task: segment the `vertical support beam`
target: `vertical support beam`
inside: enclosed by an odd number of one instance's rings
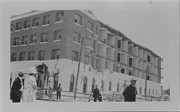
[[[83,42],[84,38],[82,36],[81,45],[80,52],[78,66],[77,74],[76,81],[75,90],[74,95],[74,99],[76,99],[77,88],[78,82],[79,73],[81,60],[82,50],[83,46]]]

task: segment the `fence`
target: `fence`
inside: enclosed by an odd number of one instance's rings
[[[77,92],[76,96],[76,100],[74,100],[74,92],[71,92],[62,90],[61,95],[61,100],[65,102],[72,101],[86,101],[86,102],[90,101],[91,96],[90,92],[89,94],[87,93],[79,93]],[[38,89],[38,92],[36,94],[36,99],[39,100],[54,101],[58,100],[56,98],[57,94],[56,96],[56,92],[55,90],[43,89]]]
[[[72,102],[76,101],[83,102],[90,102],[94,101],[92,99],[91,93],[78,93],[77,91],[76,98],[75,100],[74,97],[74,92],[71,92],[62,90],[61,95],[61,100],[65,102]],[[56,91],[54,90],[42,89],[38,89],[38,91],[36,95],[36,99],[38,100],[55,101],[56,101]],[[117,92],[113,92],[109,93],[109,92],[107,93],[103,92],[101,93],[103,101],[104,102],[124,102],[124,96],[121,94]],[[137,102],[142,101],[149,101],[147,102],[156,101],[170,101],[170,99],[166,97],[162,96],[159,97],[149,96],[146,97],[143,95],[138,94],[136,97],[136,100]]]

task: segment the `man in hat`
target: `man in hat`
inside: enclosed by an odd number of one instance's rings
[[[19,70],[18,73],[18,77],[14,80],[11,90],[11,98],[12,102],[20,102],[22,96],[23,84],[22,77],[23,79],[24,73],[23,75],[23,70]]]
[[[123,92],[124,100],[126,102],[135,102],[136,100],[137,90],[135,86],[136,85],[136,81],[133,77],[130,81],[132,83],[128,86],[127,86]]]
[[[57,94],[56,92],[57,96],[56,100],[57,99],[58,101],[58,98],[61,99],[61,94],[62,88],[61,87],[61,83],[60,83],[56,90]]]
[[[98,85],[96,85],[94,91],[93,89],[92,94],[94,101],[94,102],[98,102],[96,101],[100,98],[98,97],[101,97],[100,90],[99,92]],[[103,100],[101,99],[100,99],[101,101]]]

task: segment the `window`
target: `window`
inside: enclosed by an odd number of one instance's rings
[[[87,80],[86,76],[83,80],[83,93],[86,93],[87,87]]]
[[[157,94],[157,89],[156,91],[156,96]]]
[[[85,64],[89,64],[89,61],[90,57],[86,55],[85,56]]]
[[[119,92],[119,83],[117,83],[117,92]]]
[[[140,86],[139,90],[139,94],[141,94],[142,88]]]
[[[30,51],[28,54],[28,60],[34,60],[34,54],[35,52],[34,51]]]
[[[61,35],[62,30],[56,30],[58,31],[54,31],[54,39],[52,40],[61,40],[62,34]]]
[[[25,59],[25,52],[21,52],[19,56],[19,61],[24,61]]]
[[[81,16],[77,14],[75,14],[75,17],[74,22],[80,25],[82,25],[82,16]]]
[[[147,80],[150,80],[150,76],[147,76]]]
[[[111,91],[111,80],[109,83],[109,91]]]
[[[81,37],[80,33],[74,32],[73,41],[80,43],[80,39]]]
[[[123,67],[121,70],[122,75],[123,74],[125,73],[125,69]]]
[[[40,42],[47,42],[47,34],[49,33],[42,33],[41,35]]]
[[[70,79],[70,83],[69,90],[71,92],[73,92],[74,86],[74,79],[75,79],[74,75],[71,75]]]
[[[96,34],[98,34],[99,26],[97,23],[96,30]]]
[[[46,25],[50,23],[50,16],[48,15],[46,16],[44,16],[43,19],[43,24],[41,25]]]
[[[17,57],[17,53],[12,53],[11,56],[11,61],[16,61]]]
[[[89,21],[87,23],[87,29],[90,29],[88,30],[93,31],[93,23]]]
[[[91,40],[88,36],[86,39],[86,45],[87,47],[91,47]]]
[[[21,41],[21,45],[26,45],[28,40],[28,37],[27,36],[23,36]]]
[[[13,46],[19,45],[19,37],[15,37],[13,40]]]
[[[120,62],[120,53],[118,53],[117,56],[117,61]]]
[[[56,15],[56,20],[54,21],[58,22],[63,20],[63,18],[62,18],[64,14],[64,12],[62,10],[61,12],[57,12]]]
[[[132,66],[132,58],[129,58],[129,66]]]
[[[21,30],[21,25],[22,23],[21,22],[17,22],[16,25],[15,31],[16,30]]]
[[[149,95],[151,95],[150,91],[150,87],[149,90]]]
[[[91,61],[91,65],[94,69],[95,65],[95,59],[93,55]]]
[[[104,81],[102,79],[101,84],[101,88],[103,92],[104,90]]]
[[[92,92],[95,88],[95,79],[93,77],[92,84]]]
[[[73,54],[72,58],[74,61],[78,61],[79,59],[79,52],[75,51],[73,51],[72,56]]]
[[[147,56],[147,61],[150,62],[150,55]]]
[[[120,50],[121,46],[121,40],[118,40],[117,48],[118,47]]]
[[[10,30],[12,33],[13,29],[13,24],[11,24],[10,26]]]
[[[32,23],[32,27],[36,27],[39,26],[39,18],[34,18]]]
[[[44,60],[45,58],[45,50],[41,50],[40,52],[39,50],[38,59],[39,60]]]
[[[25,22],[24,20],[24,29],[31,27],[30,26],[30,20],[26,20]]]
[[[128,52],[132,54],[132,45],[129,45],[128,48]]]
[[[60,49],[54,49],[52,50],[51,59],[59,59],[60,55]]]
[[[37,39],[37,34],[33,34],[35,35],[31,35],[30,40],[30,44],[35,43],[36,43]]]
[[[132,75],[132,71],[130,69],[128,73],[130,75]]]
[[[153,88],[152,95],[154,95],[154,90]]]

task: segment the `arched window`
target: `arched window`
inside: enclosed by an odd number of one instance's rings
[[[157,88],[156,90],[156,96],[157,94]]]
[[[83,80],[83,93],[86,93],[87,85],[87,80],[86,76]]]
[[[102,79],[101,84],[101,88],[103,92],[104,90],[104,81]]]
[[[109,83],[109,91],[111,91],[111,80]]]
[[[92,84],[92,92],[94,90],[95,86],[95,79],[93,77]]]
[[[117,92],[119,92],[119,83],[117,83]]]
[[[142,88],[140,86],[139,90],[139,94],[141,94]]]
[[[69,90],[71,92],[73,92],[74,88],[74,75],[71,75],[70,79],[70,83]]]

